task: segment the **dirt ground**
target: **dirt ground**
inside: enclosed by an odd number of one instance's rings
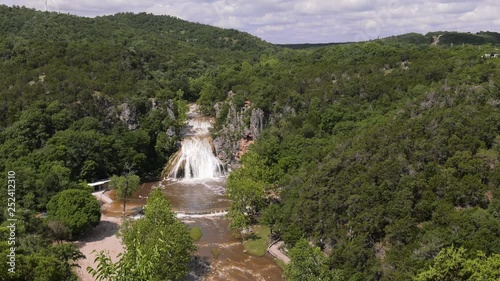
[[[81,281],[94,281],[95,279],[86,270],[88,266],[95,268],[94,260],[97,253],[103,250],[108,252],[113,261],[117,261],[117,255],[123,251],[123,246],[120,239],[115,235],[121,222],[121,218],[114,217],[110,217],[102,215],[101,218],[101,223],[96,227],[84,238],[76,242],[76,244],[80,250],[87,258],[79,261],[80,268],[77,269],[77,273]],[[95,250],[95,253],[91,253]]]

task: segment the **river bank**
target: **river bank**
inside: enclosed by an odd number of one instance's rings
[[[273,258],[266,250],[266,246],[262,246],[262,256],[253,256],[246,251],[241,240],[241,236],[229,230],[229,221],[225,215],[230,206],[230,202],[226,195],[226,179],[227,173],[223,163],[214,154],[214,150],[210,132],[214,120],[200,114],[196,105],[190,105],[186,126],[183,132],[184,139],[178,152],[171,158],[166,166],[164,174],[167,178],[159,182],[142,184],[140,191],[134,192],[127,202],[127,215],[133,214],[144,206],[151,190],[158,188],[164,192],[170,202],[170,206],[164,206],[176,212],[179,219],[191,228],[198,227],[202,234],[199,240],[195,242],[197,248],[194,260],[191,264],[191,271],[186,280],[225,280],[252,281],[259,280],[282,281],[282,269],[274,262]],[[101,199],[105,197],[103,208],[102,226],[95,229],[86,239],[81,241],[81,250],[87,256],[86,260],[81,261],[81,268],[78,274],[82,276],[82,281],[92,281],[86,273],[86,266],[95,266],[93,262],[95,255],[92,251],[108,250],[114,259],[124,249],[115,233],[122,219],[116,217],[122,215],[122,201],[117,199],[114,191],[110,191],[103,194],[97,194]]]
[[[122,221],[121,218],[115,217],[110,217],[103,215],[101,218],[101,223],[97,226],[81,240],[75,242],[79,249],[86,258],[78,261],[79,268],[76,269],[77,274],[81,281],[92,281],[96,280],[87,271],[87,267],[91,267],[96,268],[94,261],[96,254],[101,251],[105,251],[108,253],[112,260],[116,262],[118,254],[123,252],[124,249],[120,239],[116,234]]]

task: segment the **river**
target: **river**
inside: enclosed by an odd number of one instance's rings
[[[169,161],[164,172],[166,178],[162,181],[143,185],[140,191],[135,193],[129,202],[131,209],[140,208],[144,203],[149,193],[152,188],[161,188],[165,193],[171,204],[173,210],[178,212],[178,217],[185,223],[191,227],[199,227],[204,235],[195,243],[197,247],[197,262],[192,264],[192,270],[187,280],[252,280],[282,280],[282,271],[267,252],[265,256],[258,257],[245,253],[239,235],[228,230],[229,222],[223,213],[230,207],[230,202],[226,196],[225,180],[227,173],[222,162],[214,155],[209,131],[213,123],[212,119],[202,116],[195,105],[190,105],[186,126],[182,133],[184,139],[181,144],[181,148]],[[121,212],[120,200],[110,207],[108,215]]]

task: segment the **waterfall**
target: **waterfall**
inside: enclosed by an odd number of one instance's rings
[[[184,139],[181,143],[181,147],[179,151],[174,154],[169,160],[165,168],[164,173],[168,178],[177,179],[181,178],[188,179],[207,179],[220,177],[226,175],[223,162],[214,155],[212,142],[209,131],[212,126],[213,120],[209,118],[201,116],[198,112],[196,105],[191,105],[188,114],[188,121],[182,132]]]

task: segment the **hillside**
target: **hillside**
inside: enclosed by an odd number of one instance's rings
[[[500,159],[500,60],[482,58],[483,53],[491,52],[491,46],[476,46],[457,44],[453,46],[407,45],[393,44],[383,41],[363,43],[327,47],[297,52],[285,51],[256,63],[242,63],[241,70],[225,73],[221,77],[232,77],[231,83],[234,94],[217,113],[220,120],[234,120],[232,105],[246,99],[265,112],[267,127],[242,160],[242,167],[231,174],[228,181],[228,192],[233,204],[230,214],[235,228],[256,224],[267,224],[292,250],[292,266],[285,271],[290,280],[305,280],[307,272],[314,272],[315,280],[412,280],[432,264],[432,259],[445,247],[463,247],[464,259],[473,259],[477,250],[498,261],[500,229],[499,209]],[[320,248],[328,257],[308,249],[311,244]],[[254,111],[246,109],[248,118],[252,121]],[[417,280],[455,280],[438,278]],[[253,139],[251,135],[243,135],[243,139]],[[487,269],[494,273],[495,264]],[[218,80],[225,88],[227,81]],[[465,278],[457,280],[479,280]]]
[[[135,173],[144,181],[157,178],[171,154],[176,151],[188,102],[197,101],[202,84],[192,84],[197,78],[223,65],[239,64],[267,52],[274,52],[274,46],[246,33],[187,22],[173,17],[126,13],[103,17],[89,18],[0,5],[0,134],[0,170],[15,173],[16,190],[15,195],[16,217],[19,221],[16,230],[17,273],[6,276],[7,239],[9,234],[8,223],[2,215],[0,231],[2,262],[0,280],[34,280],[40,276],[48,280],[74,280],[68,257],[78,258],[78,252],[71,245],[51,246],[56,230],[36,218],[34,213],[45,211],[51,198],[62,191],[70,189],[88,189],[86,183],[116,175]],[[0,198],[7,203],[7,192],[2,192]],[[2,173],[2,180],[7,183],[7,173]],[[8,205],[4,204],[1,208],[3,214]]]
[[[182,113],[178,107],[185,101],[195,101],[200,93],[190,85],[190,79],[194,79],[220,65],[240,63],[261,53],[274,50],[273,46],[249,34],[192,23],[168,16],[155,16],[144,14],[121,14],[91,19],[56,13],[46,13],[24,8],[2,6],[0,10],[1,19],[0,26],[0,70],[2,74],[0,96],[0,138],[3,144],[0,167],[5,170],[7,161],[15,167],[22,157],[32,158],[49,144],[67,146],[77,146],[80,141],[72,140],[72,144],[67,144],[68,138],[75,131],[87,135],[80,138],[105,139],[112,136],[114,140],[121,139],[132,148],[130,164],[141,174],[155,175],[169,156],[169,151],[174,148],[176,127],[181,123]],[[50,159],[71,169],[69,180],[93,180],[123,171],[122,163],[111,164],[113,160],[89,151],[80,155],[74,155],[72,159],[57,157]],[[117,152],[112,142],[104,141],[109,144],[110,155],[130,152]],[[31,169],[38,171],[43,164],[38,161],[31,162]],[[172,134],[167,138],[158,133],[169,128]],[[129,133],[121,127],[140,128]],[[21,167],[30,161],[23,159]],[[26,192],[38,188],[27,187]]]
[[[439,45],[448,45],[452,44],[457,45],[467,44],[472,45],[480,45],[491,44],[496,46],[500,45],[500,33],[496,32],[483,31],[473,34],[474,33],[440,31],[438,32],[430,32],[424,35],[417,33],[410,33],[393,36],[375,40],[373,41],[381,41],[393,44],[425,45],[433,44],[435,36],[439,36]],[[281,44],[277,46],[293,49],[305,49],[314,48],[344,44],[351,44],[347,42],[340,43],[336,42],[332,42],[330,43],[319,43],[289,44]]]
[[[287,280],[432,280],[432,268],[449,265],[449,271],[465,280],[475,280],[470,270],[472,262],[483,280],[499,278],[497,258],[500,248],[500,58],[483,58],[483,54],[495,52],[500,35],[491,31],[474,34],[439,32],[422,35],[414,33],[368,42],[326,45],[274,46],[246,33],[187,22],[173,17],[126,13],[92,19],[0,5],[0,170],[15,171],[19,246],[18,257],[19,273],[15,280],[35,280],[36,276],[52,276],[52,280],[73,280],[67,253],[54,246],[54,233],[33,215],[45,210],[50,199],[66,189],[87,189],[85,182],[133,172],[143,179],[154,179],[177,148],[188,102],[197,102],[203,111],[216,117],[214,148],[241,164],[228,178],[228,196],[233,201],[229,215],[232,230],[241,230],[260,223],[269,226],[274,237],[284,241],[292,260],[285,273]],[[458,264],[441,263],[458,248],[463,262]],[[3,281],[8,250],[6,242],[0,244]],[[7,241],[9,232],[6,218],[2,218],[0,241]],[[432,37],[441,34],[438,46],[431,46]],[[2,192],[0,201],[6,202],[7,192]],[[7,183],[7,174],[3,172],[2,180]]]
[[[380,40],[388,42],[395,43],[416,44],[414,45],[426,44],[430,44],[434,42],[434,38],[439,36],[439,45],[460,45],[464,44],[473,45],[480,45],[491,44],[496,46],[500,45],[500,33],[494,32],[479,32],[474,34],[472,33],[459,32],[441,31],[434,32],[430,32],[424,35],[417,33],[411,33],[395,36],[388,37]]]

